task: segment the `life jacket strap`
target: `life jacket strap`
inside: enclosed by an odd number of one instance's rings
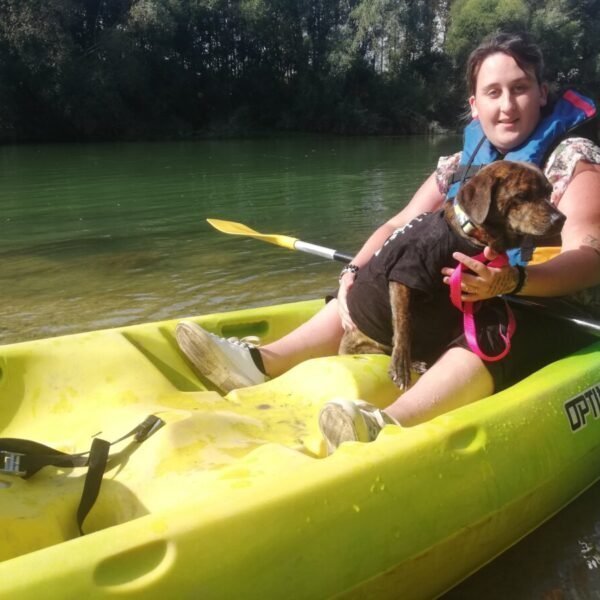
[[[463,181],[467,181],[477,174],[485,165],[478,164],[476,165],[471,165],[467,167],[466,165],[460,165],[451,177],[449,185],[457,183],[461,183]]]

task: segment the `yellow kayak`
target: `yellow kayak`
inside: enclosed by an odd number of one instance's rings
[[[322,404],[334,397],[361,398],[383,407],[398,395],[386,372],[386,356],[329,357],[305,362],[274,381],[222,395],[198,379],[178,350],[174,338],[175,320],[15,344],[0,348],[0,438],[29,440],[70,455],[88,451],[93,439],[116,440],[153,414],[163,425],[142,441],[127,439],[114,444],[97,498],[79,531],[76,517],[88,468],[46,466],[27,479],[16,473],[20,458],[9,452],[0,455],[0,596],[8,598],[208,598],[212,599],[431,598],[443,593],[540,525],[600,477],[600,343],[550,365],[510,389],[414,428],[386,427],[374,444],[347,443],[327,458],[317,430],[317,414]],[[259,335],[266,343],[303,322],[322,305],[314,301],[198,317],[195,321],[223,336]]]

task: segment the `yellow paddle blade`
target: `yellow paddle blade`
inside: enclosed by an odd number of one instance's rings
[[[295,249],[295,243],[299,240],[291,236],[276,234],[263,234],[252,229],[243,224],[230,221],[208,218],[207,222],[217,230],[227,234],[248,236],[257,239],[276,245],[290,249]]]

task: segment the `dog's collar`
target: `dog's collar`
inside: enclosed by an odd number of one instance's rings
[[[462,209],[456,200],[453,204],[454,211],[458,224],[466,236],[478,245],[486,246],[485,240],[480,239],[480,230],[471,220],[467,213]]]
[[[460,206],[458,202],[454,202],[454,211],[459,225],[465,234],[469,236],[477,229],[469,217]]]

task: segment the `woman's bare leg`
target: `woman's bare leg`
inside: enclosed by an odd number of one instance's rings
[[[285,372],[294,366],[307,359],[337,354],[340,342],[344,331],[342,326],[337,307],[337,300],[334,299],[308,321],[282,338],[260,348],[261,354],[266,372],[270,377],[275,377]]]
[[[483,398],[493,393],[494,387],[492,378],[482,361],[471,351],[458,347],[449,350],[407,391],[384,411],[405,426],[411,426],[427,420],[456,408]],[[260,348],[266,372],[271,377],[277,376],[303,361],[313,358],[337,354],[343,330],[337,309],[337,300],[332,300],[308,321],[282,338]]]
[[[454,347],[449,350],[407,391],[384,411],[405,426],[412,426],[459,407],[491,395],[494,390],[493,379],[480,358],[464,348]]]
[[[412,426],[459,407],[483,398],[493,393],[493,380],[483,363],[477,356],[467,350],[457,347],[449,350],[406,392],[382,412],[370,404],[339,399],[334,399],[323,406],[319,416],[319,426],[330,454],[342,443],[348,441],[370,442],[376,439],[378,432],[392,419],[404,426]]]

